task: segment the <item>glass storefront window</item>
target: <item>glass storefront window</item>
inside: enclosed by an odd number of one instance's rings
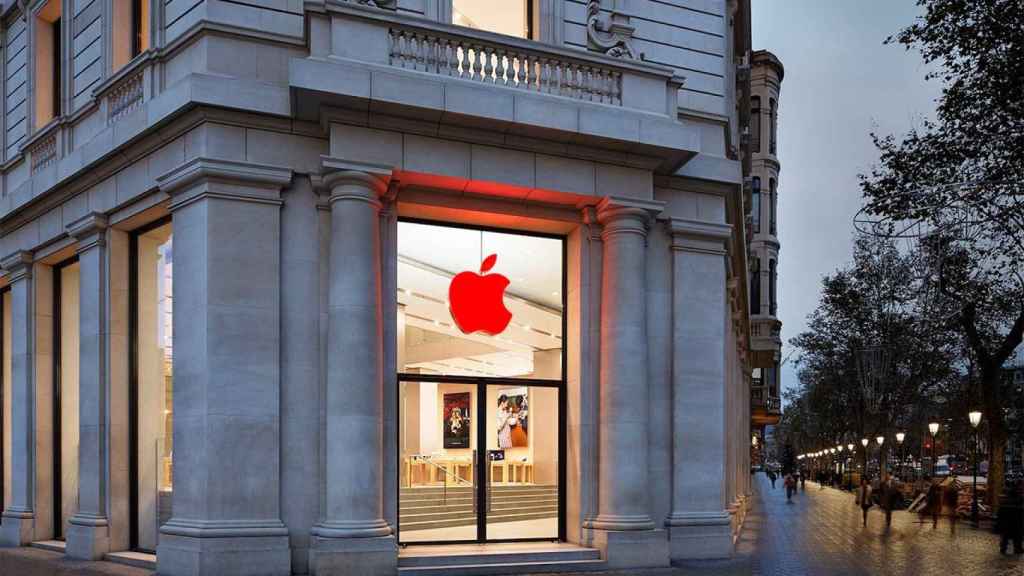
[[[134,463],[138,485],[133,547],[143,550],[155,550],[158,544],[159,527],[170,518],[173,492],[172,476],[173,460],[173,334],[172,330],[173,310],[173,238],[171,224],[166,224],[135,236],[136,276],[135,280],[136,300],[136,402],[135,411],[136,441]]]
[[[562,239],[401,221],[398,225],[398,297],[399,372],[487,377],[557,380],[562,379],[563,321],[563,244]]]
[[[55,448],[55,501],[55,537],[60,540],[65,536],[68,521],[78,508],[79,440],[79,377],[80,335],[79,328],[80,268],[78,261],[56,267],[56,307],[58,332],[56,341],[59,351],[57,358],[57,386],[55,390],[55,426],[59,429],[58,444]]]
[[[452,0],[452,15],[453,23],[457,25],[525,38],[531,38],[531,9],[533,0]]]

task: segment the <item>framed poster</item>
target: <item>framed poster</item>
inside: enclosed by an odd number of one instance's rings
[[[443,447],[447,449],[452,448],[470,448],[470,433],[471,427],[470,406],[471,394],[467,392],[443,394]]]
[[[499,448],[525,448],[529,446],[529,416],[528,389],[524,387],[499,390],[496,413],[496,419]]]

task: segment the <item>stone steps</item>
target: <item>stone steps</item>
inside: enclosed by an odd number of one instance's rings
[[[443,487],[402,488],[399,512],[399,530],[410,531],[473,525],[477,520],[474,502],[474,487],[464,487],[448,488],[446,499]],[[522,521],[556,517],[558,513],[558,486],[513,485],[492,486],[490,494],[488,517],[489,523]]]
[[[483,546],[466,553],[426,554],[409,553],[407,549],[401,553],[398,560],[398,574],[422,576],[463,576],[538,573],[556,573],[603,570],[605,567],[598,550],[561,545],[553,549],[537,549],[505,550],[500,546],[495,547]]]

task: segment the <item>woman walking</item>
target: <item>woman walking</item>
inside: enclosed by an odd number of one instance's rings
[[[867,524],[868,512],[872,505],[872,488],[866,475],[861,477],[861,483],[856,496],[856,503],[862,508],[863,524],[865,528]]]

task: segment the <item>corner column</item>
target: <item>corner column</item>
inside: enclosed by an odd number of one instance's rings
[[[656,529],[650,514],[648,471],[648,408],[646,304],[646,234],[652,216],[661,211],[661,203],[607,198],[598,206],[597,217],[602,226],[603,265],[602,269],[600,353],[600,397],[599,418],[601,434],[598,471],[599,481],[598,515],[584,523],[590,532],[591,543],[603,551],[609,568],[663,566],[668,564],[665,533]]]
[[[174,230],[174,431],[173,502],[171,519],[161,527],[157,555],[157,573],[168,576],[286,576],[291,572],[288,532],[280,517],[280,484],[280,325],[281,303],[280,231],[281,189],[292,181],[290,169],[242,162],[197,158],[158,178],[160,189],[170,195]]]
[[[107,339],[109,332],[108,302],[107,298],[109,273],[106,241],[107,219],[103,214],[91,213],[68,225],[68,235],[77,240],[80,271],[79,306],[79,463],[78,509],[69,520],[66,553],[71,558],[89,560],[101,559],[109,550],[108,493],[108,457],[107,446],[109,381],[107,367]]]
[[[673,457],[672,511],[664,522],[669,527],[671,560],[728,557],[732,550],[731,523],[726,501],[727,447],[728,430],[726,365],[727,349],[726,247],[731,229],[730,225],[674,219],[668,223],[672,238],[673,272],[673,343],[672,347]]]
[[[27,545],[33,540],[35,516],[34,508],[35,480],[34,449],[35,440],[34,371],[34,290],[32,272],[32,254],[20,250],[4,258],[0,265],[8,276],[11,288],[12,363],[11,402],[12,421],[10,426],[12,475],[9,479],[11,498],[2,513],[0,524],[0,546],[11,547]]]
[[[386,194],[390,171],[339,169],[335,162],[327,160],[324,168],[337,170],[325,176],[324,183],[330,188],[331,224],[329,280],[326,412],[326,496],[322,519],[313,529],[313,539],[310,555],[310,573],[317,575],[352,574],[394,574],[397,569],[397,547],[392,531],[383,514],[383,407],[382,278],[380,222],[381,196]]]

